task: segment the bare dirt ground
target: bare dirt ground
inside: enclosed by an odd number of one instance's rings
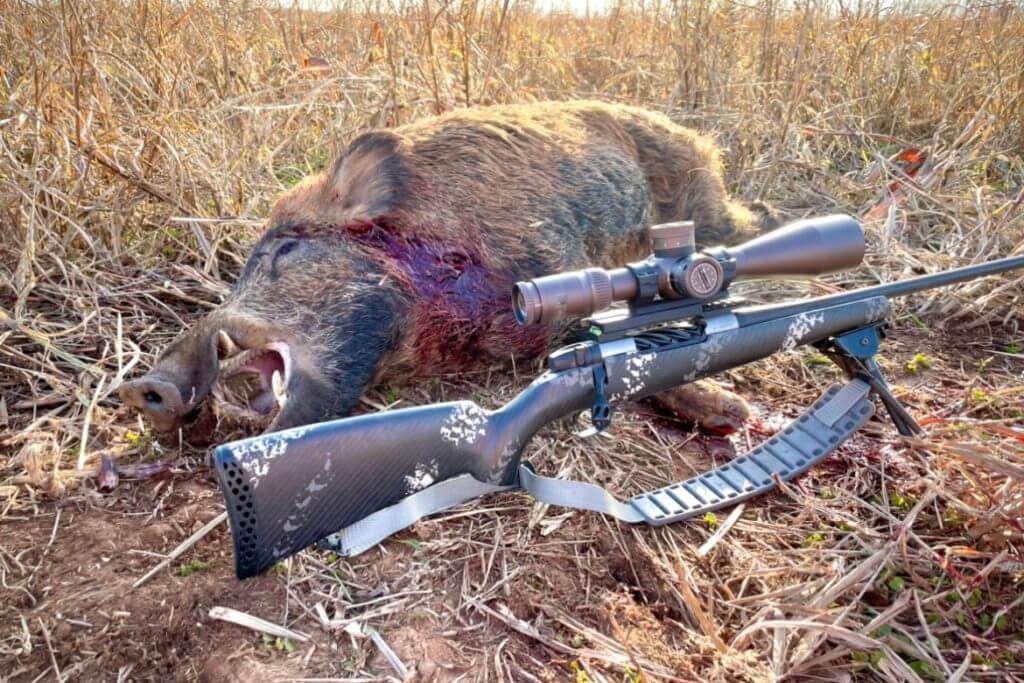
[[[136,589],[131,586],[223,510],[201,446],[159,442],[116,400],[118,384],[149,366],[158,350],[225,295],[275,196],[325,164],[358,132],[472,104],[586,97],[646,105],[715,136],[722,146],[731,191],[743,199],[766,198],[791,218],[846,210],[864,220],[869,248],[864,268],[820,281],[747,289],[754,298],[776,300],[874,284],[1023,252],[1024,244],[1024,12],[1012,3],[823,9],[814,4],[626,3],[602,16],[546,16],[516,2],[388,3],[323,13],[250,2],[180,4],[159,1],[28,3],[0,1],[0,680],[371,680],[400,678],[399,666],[420,680],[515,681],[1024,680],[1024,372],[1021,276],[991,278],[898,302],[882,363],[900,397],[926,430],[912,443],[878,419],[826,462],[775,493],[699,521],[656,529],[626,527],[598,515],[547,508],[518,493],[490,497],[426,521],[350,561],[311,549],[246,583],[234,579],[229,531],[222,523]],[[814,351],[799,348],[719,378],[751,401],[756,412],[746,429],[729,439],[707,437],[638,407],[622,412],[609,436],[581,441],[557,425],[541,433],[526,456],[544,474],[595,481],[622,497],[684,478],[766,438],[840,376]],[[528,382],[537,368],[520,366],[372,392],[365,411],[467,397],[495,407]],[[274,636],[210,616],[234,609],[290,633]],[[104,462],[117,464],[120,481],[103,491],[96,475]]]

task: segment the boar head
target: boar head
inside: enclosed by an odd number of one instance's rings
[[[191,422],[205,399],[212,397],[220,413],[261,421],[270,431],[349,414],[374,376],[383,355],[396,345],[396,323],[408,297],[388,273],[375,244],[352,236],[378,236],[381,224],[399,213],[401,195],[409,191],[412,176],[401,155],[402,138],[377,131],[357,138],[331,169],[304,182],[279,201],[270,215],[268,229],[255,245],[227,301],[169,344],[148,374],[120,387],[121,399],[148,417],[156,431],[172,431]]]

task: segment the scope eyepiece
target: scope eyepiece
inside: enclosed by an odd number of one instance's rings
[[[610,272],[600,268],[591,268],[541,277],[530,281],[515,283],[513,290],[513,307],[516,319],[521,324],[551,322],[577,315],[587,315],[609,307],[614,299]]]
[[[513,310],[517,322],[521,325],[539,322],[542,315],[542,300],[535,284],[531,281],[517,282],[513,287]]]

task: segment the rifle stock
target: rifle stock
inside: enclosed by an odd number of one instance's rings
[[[513,484],[523,448],[538,430],[555,419],[588,409],[595,396],[595,375],[591,365],[544,373],[504,407],[488,412],[469,400],[376,413],[295,428],[223,445],[216,449],[216,468],[227,503],[239,578],[250,577],[315,542],[434,483],[468,473],[483,483]],[[791,305],[742,309],[717,316],[684,340],[638,335],[631,351],[623,352],[620,344],[603,359],[608,384],[603,388],[612,404],[631,401],[804,344],[817,342],[846,331],[883,320],[890,310],[886,298],[877,297],[826,308],[794,310]]]

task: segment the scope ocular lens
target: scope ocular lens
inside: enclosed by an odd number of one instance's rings
[[[515,315],[518,322],[523,323],[525,320],[525,301],[522,294],[517,288],[514,293],[515,302],[514,307]]]
[[[533,286],[532,283],[526,282],[521,283],[516,283],[513,287],[513,296],[512,294],[514,316],[519,324],[524,324],[536,322],[531,316],[530,306],[528,301],[527,296],[524,292],[524,288]]]

